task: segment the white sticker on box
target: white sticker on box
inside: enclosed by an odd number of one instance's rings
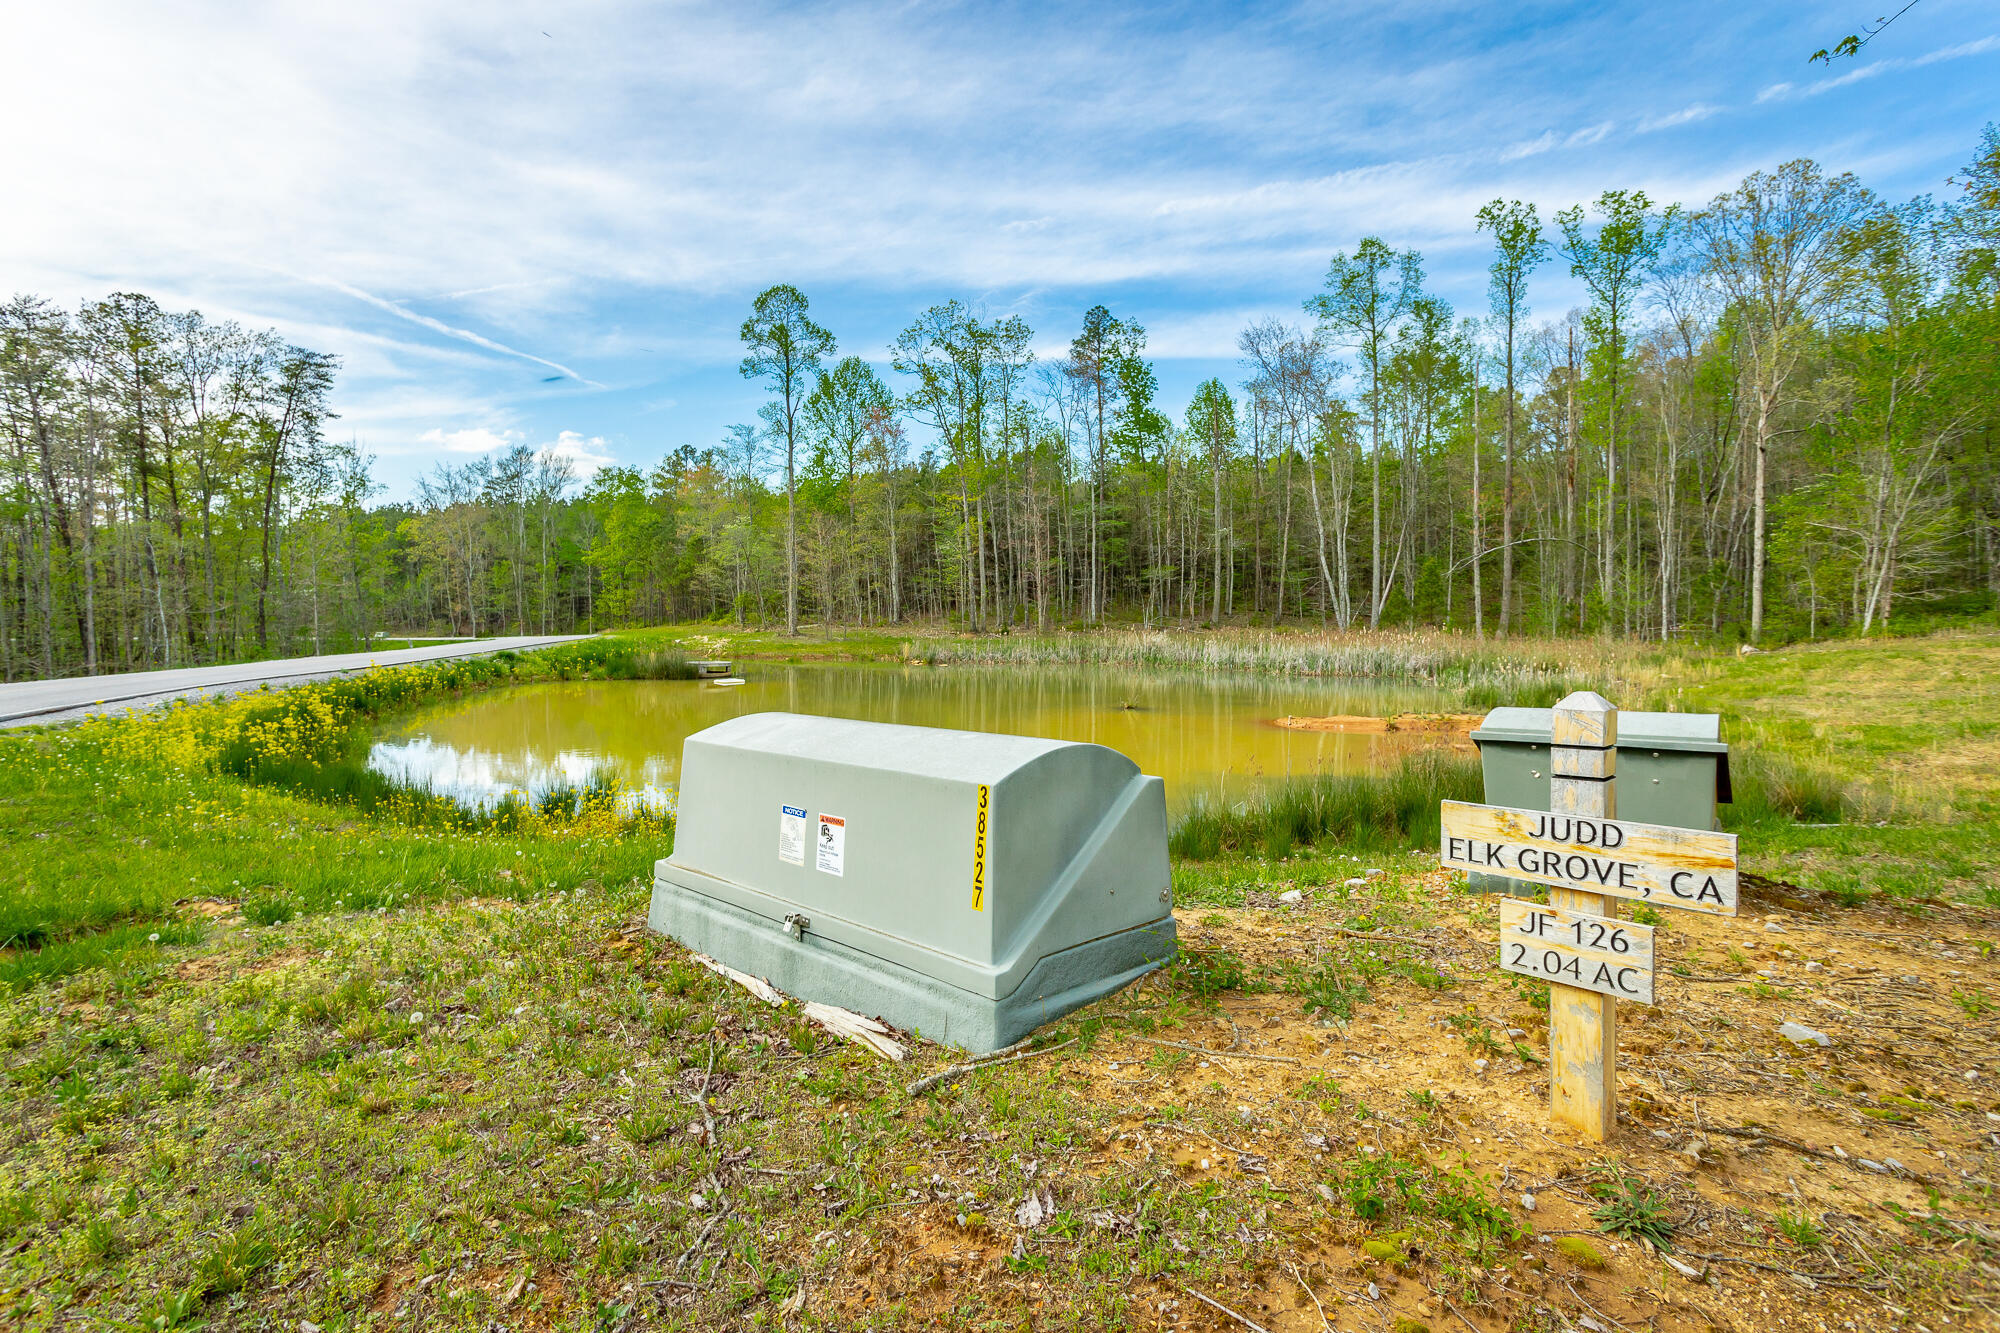
[[[795,865],[804,866],[804,847],[806,839],[807,813],[804,809],[781,805],[781,813],[778,844],[778,855],[782,861]]]
[[[845,824],[844,818],[823,813],[818,816],[818,836],[816,862],[818,870],[843,877]]]

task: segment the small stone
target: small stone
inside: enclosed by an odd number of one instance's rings
[[[1374,1282],[1367,1283],[1366,1292],[1369,1299],[1373,1301],[1379,1301],[1381,1298],[1381,1292],[1378,1286]]]
[[[1774,921],[1765,923],[1765,931],[1768,933],[1780,934],[1787,933],[1782,925]]]
[[[1787,1020],[1779,1026],[1779,1035],[1796,1044],[1813,1044],[1823,1047],[1832,1046],[1832,1040],[1824,1033],[1792,1020]]]
[[[301,1319],[299,1325],[299,1333],[321,1333],[321,1327],[317,1324],[309,1320]]]
[[[697,1192],[691,1195],[689,1201],[691,1207],[698,1211],[706,1209],[706,1201],[703,1195]]]
[[[1520,1206],[1524,1211],[1532,1212],[1536,1211],[1536,1196],[1532,1193],[1523,1193],[1520,1197]]]
[[[1365,877],[1371,879],[1382,878],[1386,876],[1386,870],[1381,868],[1367,868],[1365,871]]]
[[[1816,960],[1806,962],[1804,970],[1808,973],[1815,974],[1824,972],[1824,967],[1822,963]]]
[[[1481,1073],[1485,1072],[1489,1065],[1489,1061],[1484,1058],[1478,1058],[1473,1061],[1475,1070]]]
[[[1507,1035],[1511,1038],[1518,1040],[1526,1036],[1525,1030],[1516,1027],[1507,1029]]]
[[[1909,1174],[1908,1169],[1896,1159],[1892,1157],[1885,1157],[1882,1164],[1890,1173]]]
[[[1887,1169],[1882,1163],[1863,1158],[1856,1158],[1857,1164],[1866,1169],[1880,1173],[1886,1173]]]
[[[1699,1280],[1702,1275],[1700,1271],[1668,1254],[1661,1254],[1660,1257],[1672,1268],[1683,1276],[1691,1280]]]
[[[1345,887],[1352,888],[1360,888],[1366,886],[1367,880],[1358,878],[1350,878],[1345,881]]]
[[[1281,904],[1290,905],[1297,905],[1303,902],[1303,893],[1295,888],[1283,892],[1278,896],[1278,900]]]
[[[1848,1155],[1842,1147],[1838,1145],[1833,1145],[1832,1150],[1835,1156],[1843,1160],[1847,1159]]]

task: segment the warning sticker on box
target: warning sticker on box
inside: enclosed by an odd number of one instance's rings
[[[781,805],[781,813],[778,846],[778,855],[782,861],[795,865],[804,866],[804,847],[806,839],[807,813],[804,809]]]
[[[818,816],[818,835],[816,863],[818,870],[838,876],[843,876],[845,824],[844,818],[823,813]]]

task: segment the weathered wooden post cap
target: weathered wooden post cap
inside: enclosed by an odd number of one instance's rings
[[[834,1004],[979,1052],[999,1049],[1054,1018],[1120,988],[1171,959],[1175,947],[1163,782],[1116,752],[1098,745],[780,713],[736,717],[687,738],[683,749],[674,853],[657,863],[650,926],[798,998]]]
[[[1553,710],[1551,742],[1560,755],[1560,747],[1614,747],[1617,743],[1617,708],[1596,691],[1575,691],[1563,699]]]

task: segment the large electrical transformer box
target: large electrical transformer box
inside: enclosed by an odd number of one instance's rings
[[[994,1050],[1164,964],[1176,951],[1163,783],[1114,750],[1090,744],[779,713],[738,716],[687,738],[683,750],[674,853],[657,863],[650,927],[797,997],[845,1007],[978,1053]]]

